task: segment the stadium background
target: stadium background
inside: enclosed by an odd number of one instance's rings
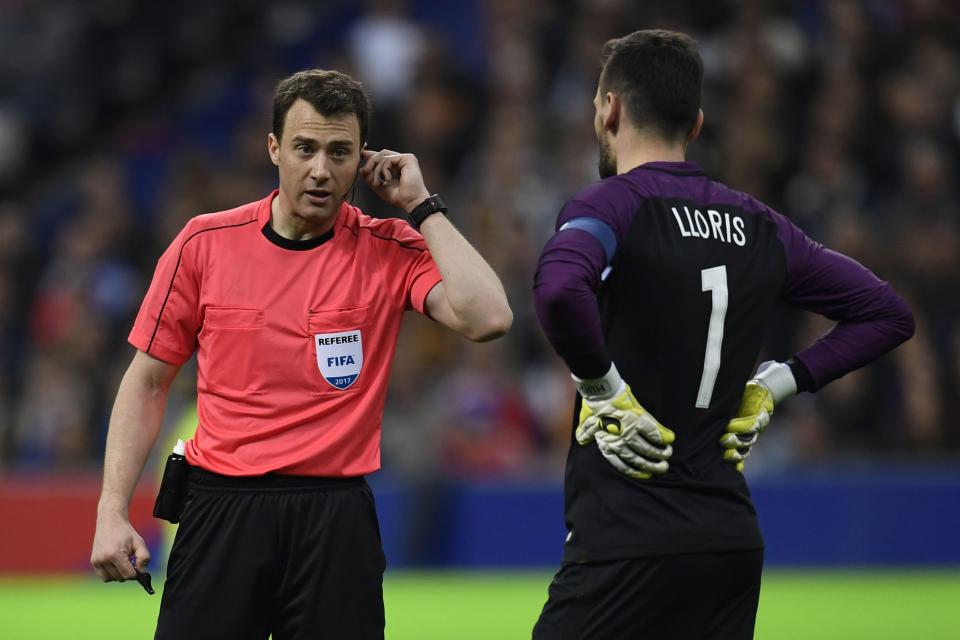
[[[259,199],[276,183],[264,148],[274,83],[294,69],[317,66],[349,71],[364,82],[375,103],[369,144],[417,153],[430,186],[451,204],[451,217],[501,275],[516,315],[514,330],[500,342],[475,346],[409,314],[401,336],[384,424],[384,471],[374,477],[390,565],[387,581],[388,638],[522,638],[536,618],[564,536],[559,485],[568,440],[572,390],[566,372],[544,342],[533,316],[530,289],[535,261],[564,199],[596,177],[596,144],[591,122],[599,50],[606,39],[640,28],[677,28],[700,41],[706,69],[704,134],[689,152],[712,176],[767,201],[821,241],[866,263],[907,297],[917,315],[917,337],[873,366],[782,407],[747,467],[768,544],[768,565],[758,627],[759,638],[960,638],[960,429],[960,204],[960,6],[953,0],[525,1],[496,0],[148,2],[125,0],[6,0],[0,13],[0,506],[0,637],[146,637],[159,603],[128,585],[95,585],[87,565],[103,446],[112,398],[133,349],[124,341],[158,256],[189,217]],[[830,326],[810,315],[784,310],[770,331],[766,357],[783,358]],[[187,365],[171,393],[163,438],[192,429],[194,371]],[[163,532],[148,516],[162,452],[158,450],[138,492],[133,514],[160,562]],[[361,186],[356,201],[376,216],[396,215]]]

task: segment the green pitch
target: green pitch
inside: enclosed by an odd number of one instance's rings
[[[769,570],[765,575],[756,635],[759,640],[876,640],[913,638],[943,640],[960,638],[960,571],[937,570],[838,572],[825,571],[791,572]],[[482,572],[433,573],[389,572],[385,585],[388,640],[506,640],[527,638],[546,596],[549,573]],[[136,583],[102,584],[93,579],[73,578],[49,579],[0,577],[0,637],[29,640],[94,640],[151,638],[160,595],[148,597]]]

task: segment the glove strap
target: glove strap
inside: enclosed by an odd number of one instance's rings
[[[601,400],[606,400],[615,397],[624,391],[626,386],[619,373],[616,368],[615,364],[611,364],[611,367],[605,375],[599,378],[583,379],[571,374],[573,379],[580,394],[584,399],[592,401]]]
[[[797,384],[790,366],[784,363],[768,361],[761,364],[754,378],[766,387],[770,392],[775,404],[777,404],[782,400],[797,393]]]

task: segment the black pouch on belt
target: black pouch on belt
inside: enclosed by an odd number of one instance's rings
[[[187,495],[190,466],[187,462],[184,455],[185,446],[182,440],[178,440],[177,444],[167,459],[158,494],[154,505],[153,516],[177,524],[180,520]]]

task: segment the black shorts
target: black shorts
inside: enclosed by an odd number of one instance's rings
[[[719,552],[638,558],[593,564],[567,564],[562,566],[549,587],[548,600],[533,631],[533,640],[594,640],[640,638],[654,638],[658,640],[752,640],[760,588],[763,550]]]
[[[328,479],[269,475],[255,478],[230,478],[194,469],[191,474],[188,498],[170,556],[155,638],[161,640],[265,640],[272,633],[273,640],[325,639],[350,640],[382,640],[384,633],[382,582],[385,562],[372,492],[363,478]]]

